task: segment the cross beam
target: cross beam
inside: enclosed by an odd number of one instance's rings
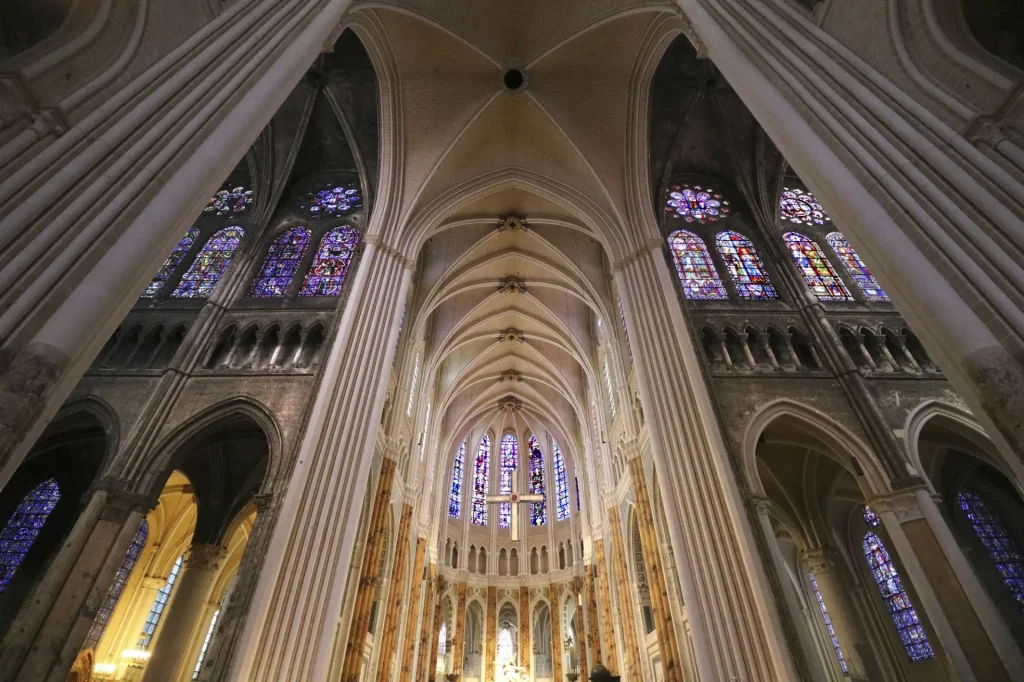
[[[519,536],[518,527],[519,505],[524,504],[544,501],[544,495],[538,494],[518,494],[517,487],[518,489],[517,480],[518,482],[517,470],[513,470],[511,478],[511,490],[510,494],[498,495],[488,495],[486,498],[487,503],[499,505],[505,503],[511,504],[511,537],[512,541],[519,541]],[[500,505],[499,507],[499,524],[500,522]]]

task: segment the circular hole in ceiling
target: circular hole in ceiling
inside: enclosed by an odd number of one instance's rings
[[[519,69],[510,69],[503,76],[504,86],[510,90],[517,90],[524,84],[524,75]]]

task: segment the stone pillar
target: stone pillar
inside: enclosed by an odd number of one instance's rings
[[[497,644],[497,587],[492,585],[487,587],[487,617],[484,638],[484,645],[483,678],[484,682],[495,682],[495,667]]]
[[[376,593],[378,577],[385,554],[384,538],[390,511],[392,489],[396,464],[394,460],[384,456],[368,521],[367,536],[363,551],[359,579],[348,626],[348,638],[341,670],[341,682],[358,682],[361,670],[365,643],[368,633],[373,604]]]
[[[428,580],[428,592],[433,591],[434,609],[432,619],[425,624],[420,641],[420,682],[431,682],[435,677],[435,672],[439,648],[439,635],[443,619],[443,610],[444,594],[447,588],[447,582],[443,576],[436,576],[436,564],[431,563]],[[430,605],[430,593],[424,607],[424,618],[426,619]]]
[[[454,648],[450,672],[458,673],[461,677],[463,666],[465,646],[465,632],[467,591],[468,587],[466,583],[459,583],[456,588],[457,602],[454,617],[455,621],[454,634]]]
[[[995,682],[1024,679],[1024,656],[959,546],[925,487],[903,490],[869,503],[882,520],[892,542],[887,548],[891,554],[897,553],[947,654],[961,677]]]
[[[531,635],[532,625],[532,617],[530,605],[530,600],[529,587],[525,586],[520,586],[519,614],[519,647],[520,657],[519,665],[525,669],[528,675],[532,668],[532,639]]]
[[[597,601],[596,578],[596,567],[593,563],[585,566],[585,574],[584,578],[585,596],[583,603],[584,614],[587,625],[587,634],[584,651],[579,658],[583,659],[589,657],[589,662],[593,665],[603,661]]]
[[[578,616],[577,620],[576,645],[580,679],[589,680],[589,666],[587,658],[590,639],[593,626],[587,622],[589,617],[586,613],[586,599],[584,594],[585,586],[583,577],[575,577],[572,583]]]
[[[341,618],[347,577],[359,526],[357,522],[363,500],[403,306],[408,291],[412,263],[371,235],[366,238],[366,245],[345,306],[336,323],[333,345],[324,365],[318,391],[288,485],[245,628],[231,670],[231,678],[253,682],[324,680],[330,668],[337,620]]]
[[[23,680],[63,680],[76,657],[117,570],[144,516],[143,508],[150,505],[141,498],[128,493],[116,482],[104,481],[92,495],[55,558],[47,567],[43,577],[23,606],[4,639],[0,664],[0,680],[13,682]]]
[[[410,597],[407,608],[404,643],[402,654],[399,681],[414,681],[414,657],[416,649],[417,635],[417,626],[420,622],[421,604],[424,600],[424,583],[423,574],[426,545],[426,538],[418,536],[416,544],[415,554],[410,582]],[[424,607],[422,611],[424,619],[429,613],[429,601]]]
[[[551,632],[552,638],[551,649],[552,653],[553,675],[554,680],[563,680],[563,649],[560,600],[561,585],[552,583],[549,587],[549,601],[551,612]]]
[[[395,645],[398,636],[402,612],[401,608],[405,592],[404,585],[413,508],[411,504],[404,504],[401,517],[388,595],[388,601],[384,616],[384,627],[379,648],[376,678],[378,682],[387,682],[391,679],[392,665],[395,654]]]
[[[607,512],[612,543],[612,567],[616,588],[619,618],[617,619],[622,628],[625,669],[620,673],[628,679],[642,679],[643,674],[640,662],[639,643],[636,628],[635,603],[630,581],[618,508],[610,508]]]
[[[666,682],[683,682],[682,665],[677,642],[669,595],[662,565],[660,547],[654,522],[652,505],[647,486],[642,457],[634,457],[629,464],[637,512],[637,519],[640,531],[642,548],[650,589],[662,661],[662,667]]]
[[[837,567],[838,556],[833,548],[817,548],[800,553],[800,558],[803,565],[814,577],[826,608],[848,668],[850,679],[856,682],[866,682],[868,678],[863,656],[869,650],[853,604],[847,596],[852,592],[843,582]],[[834,651],[829,651],[830,666],[841,674]],[[818,606],[818,612],[812,616],[817,618],[816,623],[822,623],[822,615]],[[818,604],[812,604],[813,609]]]
[[[178,678],[179,669],[195,663],[184,660],[193,630],[198,626],[209,625],[199,623],[199,617],[210,596],[218,573],[227,555],[226,549],[218,545],[199,544],[191,547],[183,564],[166,612],[162,617],[151,657],[146,665],[141,682],[172,682]]]
[[[600,631],[599,640],[604,657],[595,662],[604,664],[609,670],[614,671],[618,669],[617,649],[612,616],[612,604],[609,578],[603,539],[598,539],[593,542],[594,562],[596,569],[601,615]]]

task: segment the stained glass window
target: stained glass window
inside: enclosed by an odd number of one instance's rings
[[[507,495],[511,493],[513,477],[518,467],[518,442],[515,436],[511,434],[506,434],[502,437],[500,450],[499,495]],[[499,508],[499,528],[511,528],[511,503],[500,503]]]
[[[250,290],[250,297],[282,297],[293,278],[310,240],[310,233],[308,229],[300,226],[291,228],[280,235],[271,245],[258,276],[253,280]]]
[[[148,522],[143,520],[136,532],[110,587],[109,587],[105,597],[88,632],[82,649],[94,648],[98,643],[125,587],[128,579],[139,557],[148,537]]]
[[[513,635],[510,627],[505,626],[500,629],[498,634],[496,660],[499,666],[506,662],[510,662],[514,663],[516,659],[515,647]]]
[[[438,637],[438,659],[436,663],[437,671],[443,673],[445,668],[444,659],[447,653],[448,639],[447,626],[447,622],[442,622],[440,631]]]
[[[479,445],[474,468],[474,486],[472,504],[472,521],[474,525],[486,526],[487,520],[487,503],[486,499],[488,492],[489,466],[491,446],[488,436],[483,436]]]
[[[417,352],[415,359],[412,377],[411,376],[410,388],[407,405],[407,416],[411,416],[413,407],[415,394],[420,368],[420,356]]]
[[[164,585],[158,591],[137,644],[137,649],[146,650],[150,646],[155,632],[169,599],[182,565],[183,557],[179,556],[172,568]]]
[[[449,513],[452,518],[459,518],[461,509],[463,473],[466,444],[465,440],[461,445],[455,457],[452,470],[452,476],[450,497],[449,504]]]
[[[163,287],[171,275],[185,257],[199,234],[199,229],[193,226],[189,228],[186,234],[178,243],[141,295],[144,298],[154,298]]]
[[[530,494],[545,495],[543,455],[536,437],[532,435],[529,441],[530,453],[530,465],[529,470],[530,480],[529,489]],[[544,501],[531,503],[531,525],[536,526],[545,525],[547,521],[546,506],[546,496]]]
[[[682,185],[669,188],[665,209],[672,218],[681,218],[688,222],[694,222],[703,224],[716,222],[730,212],[728,202],[722,199],[721,195],[710,188]]]
[[[825,623],[827,631],[830,637],[841,668],[845,676],[848,675],[848,668],[836,635],[834,629],[833,625],[815,579],[813,573],[809,573],[809,579]]]
[[[244,234],[243,227],[231,226],[217,232],[209,238],[182,278],[172,295],[178,298],[209,298],[228,265]]]
[[[856,252],[840,232],[832,232],[826,236],[826,240],[837,254],[851,276],[861,289],[868,301],[888,301],[889,298],[880,285]]]
[[[611,415],[612,419],[614,420],[616,416],[615,394],[614,387],[611,376],[607,354],[604,359],[603,368]]]
[[[865,505],[863,509],[863,514],[864,522],[870,527],[878,527],[880,524],[880,520],[877,515],[869,506]]]
[[[825,301],[853,301],[852,297],[846,287],[827,260],[816,243],[804,235],[796,232],[787,232],[784,237],[793,258],[809,287],[818,300]]]
[[[336,217],[343,216],[361,207],[363,202],[357,184],[336,185],[332,183],[306,194],[303,201],[300,205],[300,209],[315,217]]]
[[[786,187],[780,197],[780,213],[782,218],[795,224],[814,225],[820,225],[831,220],[827,214],[811,193],[799,188],[790,188]]]
[[[223,189],[219,191],[208,201],[208,205],[204,209],[204,213],[210,213],[220,216],[231,214],[238,214],[246,211],[253,199],[253,190],[246,190],[243,186],[230,189]]]
[[[337,296],[340,292],[353,258],[354,253],[359,241],[359,231],[349,226],[342,226],[332,230],[323,237],[298,296]]]
[[[906,651],[911,661],[915,662],[933,658],[934,654],[924,630],[908,595],[904,589],[894,564],[881,540],[873,532],[868,532],[864,538],[863,547],[865,556],[874,578]]]
[[[220,612],[220,608],[214,612],[209,628],[203,642],[195,668],[191,680],[198,680],[202,664],[210,644]]]
[[[691,232],[680,230],[671,234],[667,239],[684,293],[688,299],[711,300],[723,300],[728,298],[723,284],[718,275],[705,244],[701,238]]]
[[[581,511],[581,496],[579,482],[578,477],[574,477],[575,483],[575,487],[577,506],[577,512]]]
[[[552,441],[553,459],[553,467],[556,480],[556,510],[558,520],[563,520],[569,517],[569,497],[566,471],[564,457],[558,445],[557,441]]]
[[[776,299],[778,295],[770,280],[762,262],[750,241],[742,235],[733,231],[722,231],[716,237],[716,244],[741,297],[747,299]]]
[[[958,503],[969,519],[976,534],[989,553],[1006,586],[1012,593],[1019,606],[1024,607],[1024,555],[1003,521],[990,504],[974,491],[964,490],[958,494]]]
[[[2,594],[39,534],[47,519],[60,500],[60,489],[55,479],[49,479],[41,483],[27,494],[19,504],[0,532],[0,594]]]

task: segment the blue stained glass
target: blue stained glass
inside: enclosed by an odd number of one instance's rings
[[[310,233],[308,229],[300,226],[291,228],[282,234],[271,244],[259,274],[251,283],[250,297],[279,297],[284,295],[292,280],[310,240]]]
[[[233,254],[244,235],[244,229],[238,226],[231,226],[217,232],[208,239],[171,296],[178,298],[208,298],[212,293],[228,265]]]
[[[179,242],[141,295],[142,298],[154,298],[163,287],[173,272],[180,264],[187,254],[200,232],[195,226],[189,228],[186,234]]]
[[[529,441],[530,453],[530,494],[545,495],[543,455],[536,437],[532,435]],[[531,525],[536,526],[546,525],[547,520],[546,507],[546,496],[544,501],[531,503]]]
[[[694,222],[702,224],[717,222],[729,213],[729,202],[722,199],[721,195],[717,193],[712,189],[695,186],[682,185],[669,188],[665,209],[672,218],[681,218],[688,222]]]
[[[558,520],[563,520],[569,517],[569,498],[566,469],[564,457],[556,441],[552,441],[553,455],[553,467],[556,480],[556,512]]]
[[[350,266],[360,235],[359,231],[349,226],[343,226],[331,230],[322,238],[298,296],[337,296],[340,292]]]
[[[870,527],[878,527],[880,524],[880,519],[876,514],[869,506],[865,505],[863,509],[863,517],[866,524]]]
[[[49,516],[60,500],[60,489],[55,479],[49,479],[41,483],[24,497],[0,532],[0,595],[4,591],[39,534]]]
[[[148,537],[148,521],[143,520],[136,532],[121,564],[118,569],[113,582],[109,588],[83,644],[83,649],[94,648],[98,643],[104,631],[124,589],[129,577],[137,562]]]
[[[818,300],[823,301],[852,301],[853,299],[846,287],[827,260],[816,243],[804,235],[796,232],[789,232],[783,235],[792,256],[807,284]]]
[[[491,448],[489,438],[485,435],[481,439],[476,458],[474,470],[474,486],[472,504],[473,524],[483,526],[487,525],[487,503],[486,498],[488,493],[489,465]]]
[[[1003,521],[991,505],[975,492],[964,489],[958,496],[958,503],[967,516],[976,534],[988,552],[1005,585],[1010,591],[1020,607],[1024,608],[1024,555]]]
[[[763,264],[750,241],[742,235],[733,231],[723,231],[716,236],[716,244],[741,297],[745,299],[777,299],[778,295],[768,276]]]
[[[724,285],[718,275],[705,244],[700,237],[688,231],[679,230],[668,236],[668,243],[686,299],[723,300],[728,298]]]
[[[898,573],[883,543],[874,533],[868,532],[864,538],[863,547],[866,560],[910,660],[915,662],[933,658],[934,654],[927,637],[909,597],[903,587]]]
[[[826,240],[837,254],[851,276],[860,288],[868,301],[888,301],[889,298],[880,285],[856,252],[840,232],[832,232],[826,236]]]
[[[830,617],[823,599],[821,595],[815,578],[813,573],[808,573],[810,582],[824,620],[828,633],[830,637],[840,665],[844,675],[849,675],[848,667],[840,646]]]
[[[507,495],[511,493],[513,477],[518,466],[518,440],[511,434],[505,434],[502,439],[500,449],[499,495]],[[499,528],[511,528],[511,503],[500,503],[499,508]]]
[[[241,213],[247,210],[253,199],[253,190],[246,190],[243,186],[230,189],[224,189],[219,191],[208,201],[208,205],[204,209],[204,213],[213,213],[218,216]]]
[[[449,515],[453,518],[459,518],[461,510],[463,471],[466,445],[465,440],[461,445],[455,457],[452,470],[452,475],[450,496],[449,503]]]
[[[581,496],[579,483],[578,478],[574,476],[577,507],[577,511],[580,512],[581,510]]]
[[[166,607],[182,565],[183,557],[179,556],[169,573],[166,583],[158,591],[137,644],[137,649],[147,650],[151,643],[158,624]]]
[[[362,203],[361,195],[357,185],[353,184],[341,185],[328,184],[322,188],[306,194],[300,209],[315,217],[336,217],[343,216],[361,207]]]

